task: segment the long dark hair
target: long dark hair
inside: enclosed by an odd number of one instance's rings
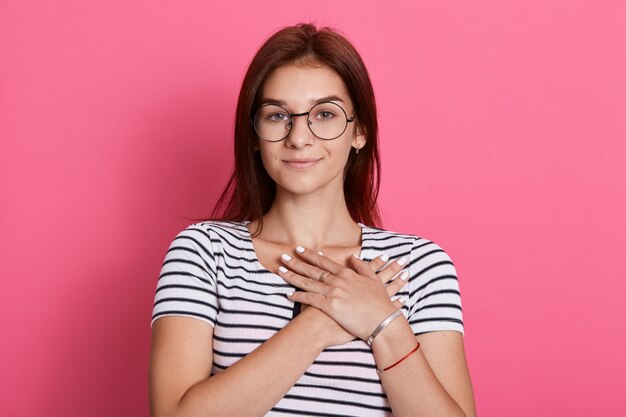
[[[257,107],[262,84],[271,72],[282,65],[308,62],[324,65],[334,70],[343,80],[354,104],[358,127],[366,136],[365,146],[356,154],[351,151],[345,170],[344,192],[348,210],[353,220],[375,227],[381,227],[381,216],[376,202],[380,183],[380,162],[378,148],[378,130],[376,106],[372,85],[366,68],[359,54],[347,39],[336,30],[328,27],[317,29],[314,25],[303,23],[281,29],[269,38],[254,56],[242,84],[237,105],[234,138],[235,167],[225,188],[215,206],[211,215],[213,219],[233,221],[258,220],[258,228],[253,235],[258,235],[262,228],[262,216],[270,209],[276,194],[275,183],[264,169],[259,152],[254,152],[257,138],[250,121]]]

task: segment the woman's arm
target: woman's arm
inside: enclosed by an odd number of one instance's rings
[[[372,347],[375,360],[380,370],[395,363],[414,349],[419,341],[423,346],[396,366],[379,374],[394,414],[399,417],[444,416],[475,417],[475,410],[472,389],[464,353],[462,333],[455,331],[433,331],[416,337],[407,320],[402,317],[392,321],[374,340]],[[299,251],[304,261],[294,260],[289,262],[296,274],[283,275],[286,280],[304,291],[293,294],[290,299],[314,306],[327,314],[352,333],[365,341],[376,326],[395,310],[381,292],[381,285],[373,276],[366,263],[355,257],[351,258],[352,269],[344,267],[309,250]],[[306,277],[319,275],[318,271],[307,272],[311,267],[332,272],[322,283],[312,281]]]
[[[325,314],[314,308],[305,308],[301,313],[273,336],[252,352],[231,366],[214,376],[209,376],[211,372],[213,352],[212,347],[213,327],[206,322],[193,318],[176,316],[160,318],[154,322],[150,366],[150,397],[151,413],[152,417],[201,416],[261,416],[266,414],[291,388],[324,348],[348,342],[355,338]],[[375,276],[385,284],[403,268],[395,263]],[[387,296],[393,296],[402,286],[397,281],[386,286]],[[373,271],[377,271],[385,262],[382,258],[376,258],[367,265]],[[400,309],[401,303],[397,300],[392,305]]]
[[[381,382],[387,395],[395,417],[446,416],[475,417],[476,413],[470,377],[465,357],[462,333],[455,331],[434,331],[416,337],[421,346],[417,351],[394,367],[386,371],[380,373]],[[401,317],[394,321],[375,338],[372,348],[378,368],[382,369],[397,362],[417,346],[416,339],[407,321]]]
[[[266,414],[290,389],[325,347],[330,335],[343,344],[354,337],[348,334],[341,334],[335,323],[316,309],[308,308],[255,350],[222,372],[210,377],[213,356],[212,347],[213,327],[197,319],[185,317],[163,317],[154,322],[150,367],[150,401],[152,417],[201,416],[261,416]]]

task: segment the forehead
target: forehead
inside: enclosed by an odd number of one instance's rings
[[[339,75],[333,70],[326,66],[304,66],[291,64],[282,66],[271,72],[265,80],[261,90],[261,101],[273,100],[282,102],[286,105],[294,107],[306,107],[324,97],[336,96],[347,104],[351,104],[350,97],[345,84]]]

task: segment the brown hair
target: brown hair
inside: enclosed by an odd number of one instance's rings
[[[258,139],[250,122],[257,107],[263,82],[272,71],[283,65],[295,63],[323,65],[333,69],[342,79],[346,85],[355,109],[357,126],[366,136],[365,146],[356,154],[351,151],[345,170],[344,192],[348,210],[353,220],[375,227],[381,227],[380,213],[376,202],[380,183],[380,162],[378,148],[378,130],[376,106],[372,85],[366,68],[359,54],[346,38],[334,29],[327,27],[317,29],[314,25],[304,23],[279,30],[266,41],[254,57],[243,80],[237,104],[234,139],[235,168],[212,213],[214,219],[233,221],[258,220],[260,224],[254,235],[260,234],[262,227],[262,217],[270,208],[275,197],[275,183],[264,169],[259,152],[255,152],[255,144]]]

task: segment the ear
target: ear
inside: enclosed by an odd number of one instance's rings
[[[357,124],[356,128],[354,137],[353,137],[351,145],[356,149],[360,149],[364,147],[367,141],[365,131],[358,125]]]

